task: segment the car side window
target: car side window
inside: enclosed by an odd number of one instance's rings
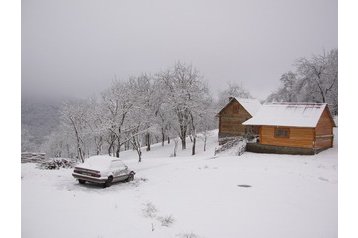
[[[125,169],[126,166],[120,161],[114,161],[111,163],[111,167],[114,168],[121,169]]]

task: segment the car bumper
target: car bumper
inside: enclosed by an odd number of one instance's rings
[[[72,175],[74,178],[83,180],[95,183],[101,183],[101,184],[105,183],[108,178],[104,177],[94,177],[80,174],[76,173],[72,173]]]

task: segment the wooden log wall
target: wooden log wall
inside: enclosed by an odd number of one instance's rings
[[[290,147],[309,148],[313,148],[314,134],[314,128],[287,127],[281,127],[284,128],[288,128],[289,130],[289,137],[287,138],[282,138],[276,137],[274,136],[275,126],[261,126],[260,129],[260,143],[263,144],[269,145],[286,146]]]

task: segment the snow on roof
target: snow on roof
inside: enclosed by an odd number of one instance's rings
[[[243,123],[243,125],[256,125],[279,126],[307,127],[316,127],[317,123],[323,112],[327,104],[325,103],[275,103],[271,104],[266,104],[262,105],[260,109],[253,118],[250,119]]]
[[[235,98],[245,109],[245,110],[253,116],[254,116],[261,106],[261,103],[256,99],[239,98],[235,97]]]

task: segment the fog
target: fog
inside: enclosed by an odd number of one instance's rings
[[[86,97],[99,92],[110,85],[113,78],[126,79],[132,75],[138,75],[144,72],[154,73],[172,66],[177,61],[193,64],[204,76],[213,92],[224,89],[227,82],[236,82],[243,85],[255,98],[264,99],[279,86],[279,79],[282,74],[293,68],[293,64],[296,58],[321,53],[325,50],[338,47],[338,4],[336,0],[281,0],[269,1],[265,0],[229,1],[225,0],[209,1],[183,0],[179,1],[157,0],[145,1],[91,0],[22,0],[22,96],[65,97]]]

